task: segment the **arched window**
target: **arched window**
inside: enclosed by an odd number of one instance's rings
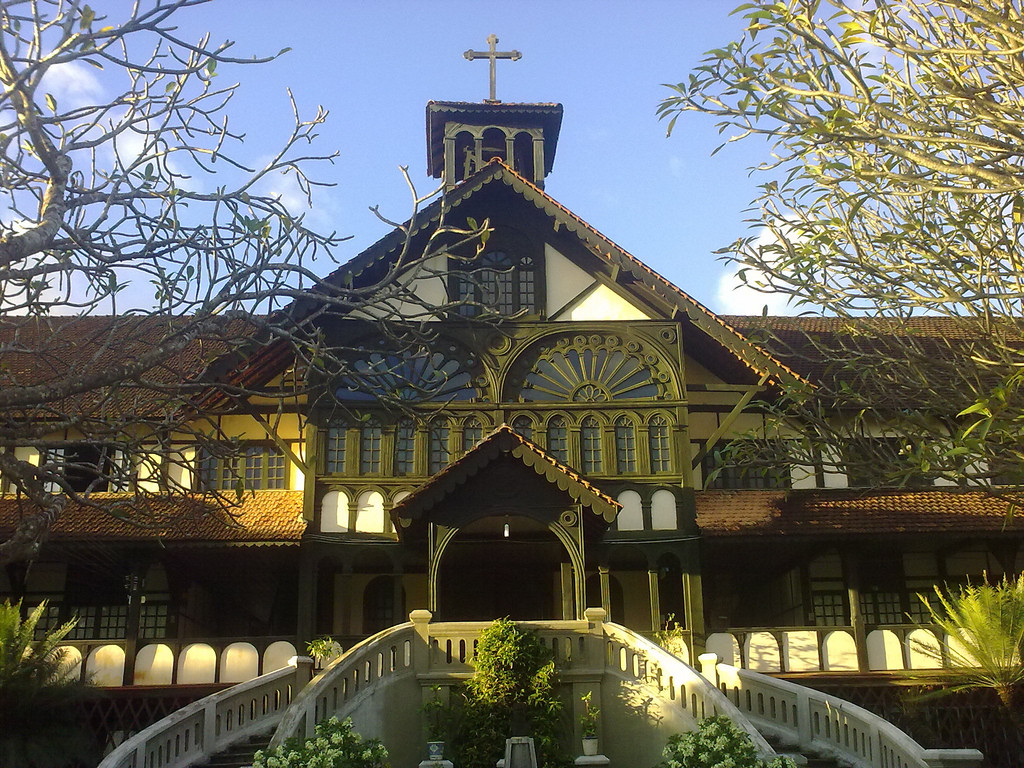
[[[602,469],[602,432],[600,424],[594,416],[587,416],[582,420],[580,437],[581,441],[581,450],[582,470],[586,473],[600,473]]]
[[[654,492],[651,501],[652,529],[657,530],[675,530],[678,524],[676,499],[673,493],[666,489],[660,489]]]
[[[568,437],[565,419],[560,416],[553,416],[548,423],[546,438],[548,453],[556,459],[564,463],[568,462]]]
[[[360,474],[379,474],[381,470],[381,460],[382,428],[378,422],[371,419],[362,424],[360,430]]]
[[[521,415],[514,419],[511,426],[520,435],[528,440],[533,440],[533,421],[529,416]]]
[[[518,395],[524,402],[592,402],[599,403],[622,400],[653,399],[665,396],[669,374],[664,371],[657,371],[659,356],[646,350],[639,342],[630,341],[624,342],[615,336],[595,335],[562,337],[534,357],[524,356],[512,381],[523,381]]]
[[[648,436],[651,473],[671,472],[671,458],[669,425],[667,420],[664,416],[656,415],[650,418]]]
[[[357,499],[355,521],[355,528],[356,532],[380,533],[386,533],[390,531],[390,523],[384,512],[384,500],[382,494],[377,490],[363,491]]]
[[[616,519],[618,531],[638,531],[644,528],[641,494],[633,490],[626,490],[619,494],[617,501],[622,505]]]
[[[615,447],[616,469],[618,473],[635,473],[637,469],[636,444],[636,428],[632,420],[625,416],[620,416],[615,423]]]
[[[447,421],[438,421],[433,424],[430,429],[429,458],[429,471],[432,475],[447,466],[450,459],[449,441],[450,431]]]
[[[339,378],[335,392],[337,399],[347,401],[361,401],[398,400],[404,402],[420,402],[433,400],[450,401],[468,401],[479,395],[472,381],[472,370],[477,364],[476,358],[470,353],[453,346],[443,352],[427,348],[412,349],[397,353],[374,352],[352,363],[350,372]]]
[[[394,456],[394,471],[396,475],[408,475],[414,473],[415,453],[415,425],[411,419],[402,419],[396,426]]]
[[[463,424],[462,441],[462,449],[464,453],[469,451],[478,443],[483,439],[483,428],[480,421],[475,417],[468,417]]]

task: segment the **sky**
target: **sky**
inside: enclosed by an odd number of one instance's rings
[[[191,39],[208,30],[214,43],[232,39],[236,56],[266,55],[287,47],[292,49],[270,64],[218,69],[218,77],[242,83],[231,112],[236,128],[244,126],[251,151],[267,151],[290,127],[289,87],[306,115],[321,105],[331,111],[314,150],[339,157],[313,175],[336,186],[318,192],[310,219],[320,227],[353,236],[336,253],[340,261],[354,256],[389,231],[368,209],[375,205],[392,220],[406,220],[411,210],[411,196],[398,168],[406,164],[420,194],[433,190],[438,182],[426,175],[425,106],[429,100],[480,101],[488,96],[488,62],[465,60],[463,51],[486,49],[489,33],[499,36],[499,50],[519,49],[522,59],[498,62],[497,97],[504,102],[559,102],[565,108],[555,163],[545,191],[621,246],[713,310],[728,313],[759,314],[765,297],[731,290],[730,269],[712,252],[751,232],[744,211],[756,194],[757,179],[746,170],[764,158],[766,146],[752,142],[733,143],[711,158],[722,139],[712,117],[690,114],[680,118],[670,138],[655,113],[658,102],[671,92],[661,84],[683,81],[705,51],[737,38],[743,23],[729,0],[545,0],[458,1],[454,0],[217,0],[180,16],[182,35]],[[104,0],[93,5],[111,10],[127,0]],[[786,311],[775,302],[771,311]]]

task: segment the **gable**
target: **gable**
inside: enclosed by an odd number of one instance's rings
[[[412,220],[402,225],[326,278],[325,283],[365,290],[388,276],[399,258],[411,263],[398,277],[417,298],[409,303],[398,296],[388,299],[380,312],[362,310],[363,318],[401,318],[418,322],[447,319],[460,313],[449,303],[458,299],[458,287],[450,274],[453,259],[409,260],[409,254],[422,253],[440,221],[457,228],[473,220],[523,231],[542,260],[551,264],[533,279],[537,297],[529,311],[516,310],[516,317],[546,318],[558,321],[638,321],[656,319],[678,321],[685,346],[702,364],[731,380],[754,382],[761,380],[778,384],[801,381],[800,375],[750,342],[727,323],[499,161],[494,161],[425,208]],[[300,321],[317,312],[315,301],[298,301],[289,314]],[[425,304],[436,307],[441,297],[441,308],[432,311]],[[478,306],[488,305],[478,297]],[[512,268],[504,274],[517,274]]]

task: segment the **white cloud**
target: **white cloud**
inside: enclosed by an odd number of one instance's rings
[[[752,268],[746,267],[746,281],[740,278],[737,265],[729,262],[725,271],[719,276],[716,293],[718,311],[725,314],[753,315],[761,314],[766,305],[768,314],[777,315],[792,314],[794,310],[791,304],[791,298],[785,294],[774,292],[763,292],[749,286],[764,283],[763,274]],[[756,241],[759,246],[773,242],[777,239],[769,228],[762,228]]]
[[[46,72],[41,83],[42,91],[51,95],[56,99],[59,110],[63,111],[72,108],[95,104],[103,98],[104,90],[99,79],[89,66],[79,62],[74,61],[55,65]]]

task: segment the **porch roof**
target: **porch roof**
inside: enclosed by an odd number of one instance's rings
[[[599,489],[578,472],[561,462],[505,424],[502,424],[463,456],[434,475],[391,509],[391,515],[399,534],[419,520],[423,520],[432,508],[465,484],[487,466],[503,456],[510,456],[585,507],[589,508],[594,514],[585,516],[585,520],[595,518],[605,526],[614,520],[621,506],[617,501]]]
[[[298,544],[306,526],[302,516],[302,491],[256,491],[243,495],[237,506],[226,506],[212,497],[201,495],[147,499],[144,509],[133,495],[118,493],[97,493],[90,496],[91,505],[70,500],[64,511],[50,528],[48,538],[52,541],[117,541],[201,544],[205,543],[262,544]],[[0,498],[0,538],[11,536],[20,517],[39,512],[38,507],[23,499],[8,496]]]
[[[888,490],[839,489],[793,490],[709,490],[695,493],[697,522],[703,534],[709,538],[722,537],[775,535],[786,536],[823,536],[934,533],[1024,533],[1024,519],[1014,512],[1013,501],[981,491],[936,488],[924,490],[892,489]]]

